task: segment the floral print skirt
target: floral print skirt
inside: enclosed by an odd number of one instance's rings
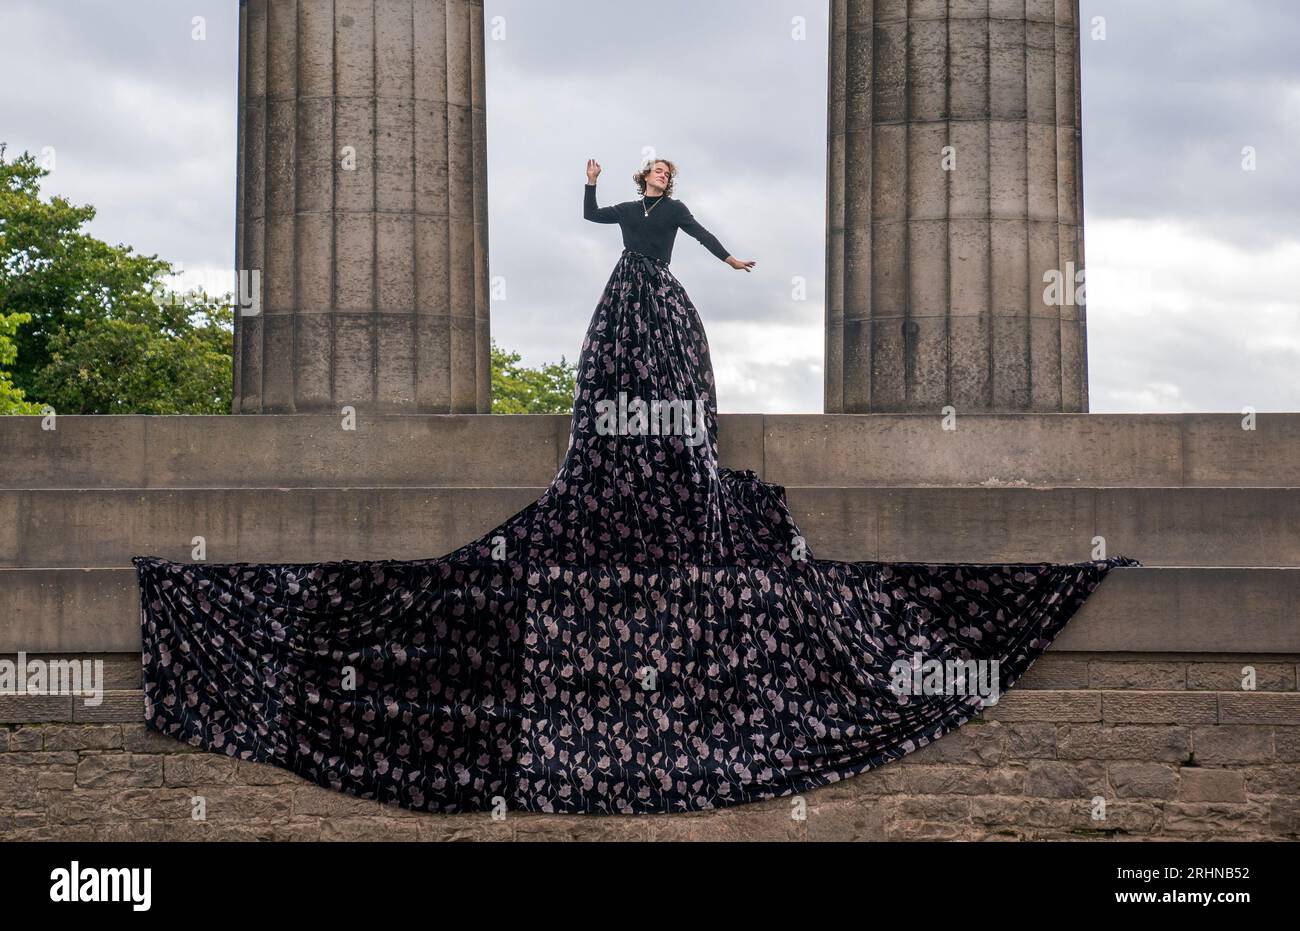
[[[204,750],[277,766],[341,792],[429,812],[509,811],[623,814],[706,810],[799,793],[887,764],[961,726],[1014,685],[1113,567],[1140,565],[1125,556],[1079,563],[963,564],[851,562],[817,559],[790,514],[783,487],[717,464],[715,387],[708,345],[697,310],[664,261],[624,249],[604,289],[582,345],[567,455],[552,483],[535,502],[455,551],[435,558],[274,564],[173,562],[153,556],[134,557],[141,594],[145,719],[150,728]]]

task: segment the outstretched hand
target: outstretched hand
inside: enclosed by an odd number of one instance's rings
[[[732,256],[728,256],[725,261],[731,267],[738,270],[742,269],[748,272],[756,265],[756,261],[750,260],[740,260]]]
[[[588,184],[595,184],[602,169],[598,162],[593,158],[588,158],[586,171]]]

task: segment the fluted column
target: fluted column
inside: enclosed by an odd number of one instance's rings
[[[239,149],[236,262],[250,286],[260,277],[260,306],[235,310],[234,413],[334,412],[346,405],[377,412],[487,412],[490,408],[490,379],[484,42],[482,0],[240,0]]]
[[[1074,296],[1082,281],[1083,255],[1078,0],[831,0],[828,139],[825,409],[828,413],[934,411],[949,403],[961,411],[1087,411],[1086,313]],[[1069,296],[1045,301],[1047,272],[1057,272]]]

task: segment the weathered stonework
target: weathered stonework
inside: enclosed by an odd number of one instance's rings
[[[1078,0],[831,0],[828,131],[825,405],[826,413],[935,412],[950,404],[960,411],[1088,411],[1086,313],[1081,293],[1084,258]],[[1057,294],[1048,294],[1044,275],[1056,276]]]
[[[240,0],[239,156],[236,263],[247,276],[241,296],[249,306],[236,312],[233,413],[263,414],[355,410],[409,413],[487,413],[490,409],[490,365],[485,80],[482,0],[336,0],[330,4]]]
[[[1300,701],[1293,678],[1278,677],[1285,689],[1258,693],[1164,688],[1175,682],[1203,682],[1225,666],[1222,656],[1123,660],[1109,654],[1048,653],[1019,685],[976,720],[901,760],[806,794],[691,815],[557,816],[508,812],[502,821],[487,813],[444,816],[409,811],[318,787],[285,770],[203,752],[149,731],[142,725],[139,689],[116,692],[112,722],[76,723],[76,699],[65,720],[0,723],[0,840],[590,840],[1013,840],[1017,839],[1246,840],[1300,839],[1300,713],[1264,723],[1232,720],[1255,708],[1266,719]],[[137,656],[107,656],[107,675],[120,685],[140,676]],[[1113,688],[1057,688],[1060,679],[1080,676],[1119,685]],[[207,806],[203,821],[192,817],[197,796]],[[1295,668],[1290,657],[1273,657],[1278,669]],[[1124,709],[1115,722],[1105,721],[1107,708]]]

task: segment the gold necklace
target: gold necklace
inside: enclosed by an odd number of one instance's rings
[[[648,208],[645,207],[645,196],[643,193],[643,209],[645,217],[648,217],[650,212],[662,202],[664,195],[659,195],[659,199],[653,205]]]

